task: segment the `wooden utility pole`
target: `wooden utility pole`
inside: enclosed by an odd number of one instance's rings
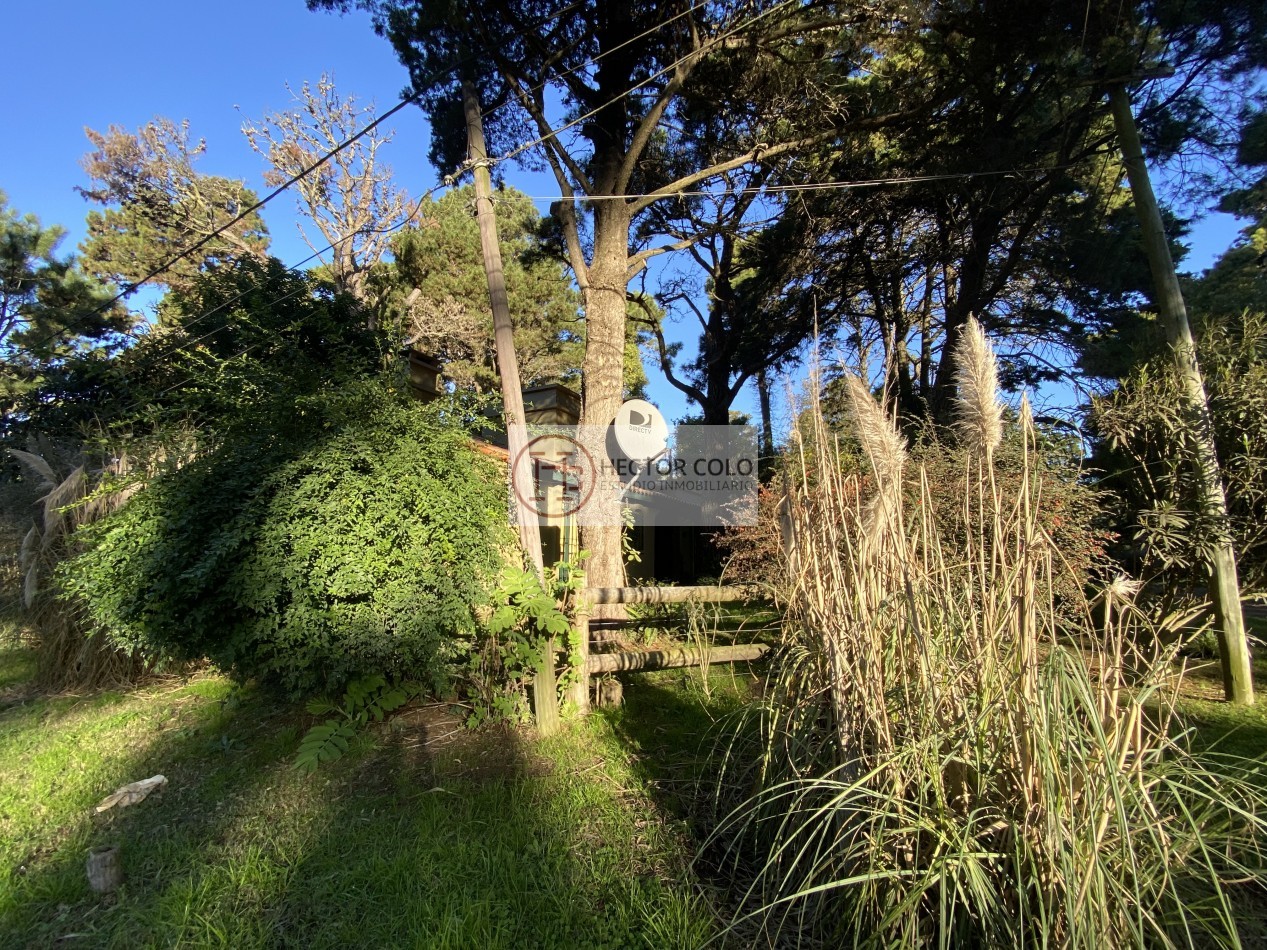
[[[1221,536],[1209,562],[1226,698],[1233,703],[1254,703],[1252,671],[1241,605],[1237,563],[1205,386],[1198,362],[1186,308],[1174,268],[1158,205],[1151,184],[1124,80],[1109,85],[1109,96],[1119,141],[1143,235],[1143,243],[1157,291],[1157,302],[1161,323],[1172,348],[1189,413],[1196,430],[1196,455],[1194,462],[1204,505],[1214,515]]]
[[[513,330],[491,196],[491,178],[481,120],[481,109],[475,86],[468,81],[463,83],[463,100],[468,132],[468,157],[473,165],[478,223],[493,319],[496,357],[504,405],[512,494],[516,508],[520,541],[540,578],[543,573],[539,513],[527,499],[536,495],[531,459],[526,450],[528,442],[520,376],[514,347]]]

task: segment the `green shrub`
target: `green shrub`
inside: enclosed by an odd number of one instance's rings
[[[547,735],[557,728],[559,700],[566,696],[575,679],[575,669],[580,660],[578,636],[571,618],[577,592],[584,586],[584,575],[574,562],[563,562],[545,569],[544,580],[524,568],[510,565],[504,569],[495,596],[496,605],[486,624],[490,636],[472,659],[469,678],[473,691],[473,713],[467,723],[473,727],[489,720],[528,721],[527,688],[531,683],[538,730]]]
[[[1134,369],[1112,392],[1093,400],[1089,423],[1099,438],[1095,463],[1105,471],[1104,487],[1118,496],[1122,537],[1130,543],[1118,556],[1138,563],[1138,572],[1174,598],[1191,591],[1194,577],[1204,576],[1211,550],[1223,539],[1219,519],[1204,507],[1192,462],[1199,428],[1186,407],[1172,354],[1164,352]],[[1267,590],[1267,440],[1267,314],[1248,312],[1212,317],[1197,315],[1198,351],[1209,397],[1210,420],[1217,447],[1243,592]]]
[[[506,551],[511,550],[504,481],[495,462],[473,450],[462,405],[443,401],[422,408],[372,382],[340,392],[291,401],[226,434],[218,449],[150,483],[124,509],[86,532],[84,550],[62,568],[62,584],[96,626],[117,643],[185,658],[207,657],[239,678],[255,677],[292,695],[336,692],[357,675],[377,674],[420,681],[429,688],[443,689],[454,666],[465,662],[477,633],[476,611],[488,602]]]
[[[311,700],[305,708],[313,715],[333,714],[330,718],[310,728],[302,741],[295,760],[296,767],[309,772],[340,758],[348,751],[350,740],[371,721],[382,722],[385,717],[405,705],[417,691],[416,683],[390,683],[380,674],[357,678],[349,683],[341,702],[325,698]]]

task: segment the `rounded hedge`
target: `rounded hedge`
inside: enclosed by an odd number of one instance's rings
[[[437,690],[444,688],[455,665],[465,662],[478,631],[477,609],[488,603],[504,558],[515,549],[507,522],[504,474],[498,463],[475,450],[460,406],[442,401],[424,407],[372,384],[340,394],[311,397],[226,436],[217,449],[176,471],[157,477],[116,514],[88,530],[83,551],[62,567],[62,589],[81,604],[94,624],[115,642],[182,659],[206,657],[240,678],[255,677],[295,695],[337,690],[352,677],[376,672],[420,681]]]

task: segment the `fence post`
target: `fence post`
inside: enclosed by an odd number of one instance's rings
[[[534,715],[539,733],[544,736],[553,735],[559,731],[559,709],[555,671],[555,656],[556,642],[554,637],[550,637],[543,646],[542,653],[534,679],[533,692]]]
[[[584,715],[590,711],[590,674],[588,668],[590,652],[590,604],[582,591],[576,603],[576,627],[579,640],[579,654],[575,680],[571,688],[571,697],[576,706],[578,714]]]

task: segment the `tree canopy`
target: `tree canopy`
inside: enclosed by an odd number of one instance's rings
[[[193,165],[206,150],[205,141],[190,143],[188,122],[177,123],[160,116],[133,133],[114,125],[105,134],[89,129],[84,130],[94,149],[82,161],[92,185],[79,189],[85,198],[105,209],[88,213],[88,236],[81,246],[84,269],[94,276],[126,286],[145,279],[182,254],[188,255],[151,279],[168,288],[186,285],[208,264],[244,257],[264,257],[268,246],[268,232],[257,212],[232,225],[240,213],[257,202],[256,195],[240,181],[199,173]]]
[[[393,236],[394,276],[402,332],[413,347],[443,360],[447,377],[461,388],[482,392],[496,391],[497,376],[492,323],[471,186],[450,190],[438,200],[425,200],[418,212],[418,223]],[[577,384],[583,331],[578,311],[580,303],[560,262],[549,255],[539,239],[540,216],[529,197],[510,187],[493,194],[521,375],[524,386],[556,381]]]
[[[37,386],[52,364],[71,353],[100,346],[112,335],[127,328],[129,319],[125,311],[112,302],[112,290],[85,274],[73,256],[59,257],[57,250],[66,233],[62,227],[42,225],[36,215],[21,215],[9,206],[4,193],[0,191],[0,361],[3,365],[3,386],[0,399],[7,420],[17,397]]]

